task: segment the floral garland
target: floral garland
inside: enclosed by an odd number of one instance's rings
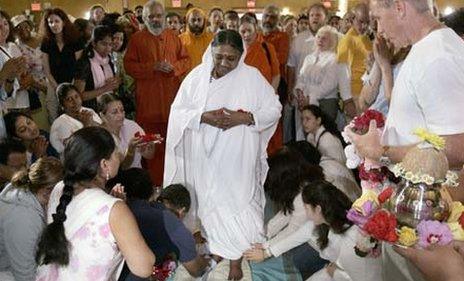
[[[401,177],[415,184],[424,183],[428,185],[439,184],[444,184],[448,186],[454,187],[458,187],[458,176],[456,173],[449,171],[447,172],[445,180],[437,180],[433,177],[427,174],[415,174],[410,171],[406,170],[400,162],[392,167],[392,171],[396,177]]]
[[[435,220],[423,220],[417,225],[416,229],[406,226],[398,226],[396,215],[383,207],[383,204],[389,200],[393,193],[393,188],[389,187],[376,197],[371,192],[367,192],[360,197],[353,205],[352,209],[348,213],[347,217],[362,229],[363,236],[357,242],[355,252],[362,257],[378,257],[379,245],[381,241],[408,247],[413,247],[426,248],[432,245],[444,245],[448,244],[454,240],[464,240],[464,206],[459,202],[453,202],[451,205],[451,213],[447,220],[442,222]]]

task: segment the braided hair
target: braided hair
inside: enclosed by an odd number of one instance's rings
[[[110,158],[115,149],[115,143],[113,138],[109,132],[100,127],[86,127],[74,133],[67,144],[64,153],[64,188],[55,212],[52,216],[54,221],[45,228],[39,240],[36,256],[36,261],[38,265],[47,264],[52,264],[65,265],[69,264],[69,248],[70,244],[65,235],[64,223],[66,220],[66,208],[73,198],[74,190],[74,186],[79,183],[92,181],[98,175],[101,161]]]

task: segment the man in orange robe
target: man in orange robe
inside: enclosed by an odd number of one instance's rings
[[[136,122],[148,133],[157,133],[166,136],[168,117],[172,103],[180,85],[180,78],[190,67],[190,59],[186,50],[174,31],[164,28],[164,20],[165,14],[164,7],[159,2],[151,1],[144,6],[143,15],[146,28],[132,35],[124,60],[125,70],[136,80]],[[164,161],[164,144],[157,146],[154,158],[148,161],[148,166],[153,182],[158,185],[162,184]]]
[[[208,47],[212,40],[214,35],[207,31],[206,24],[206,16],[203,10],[196,8],[191,8],[186,15],[187,24],[186,31],[178,36],[185,47],[191,59],[191,67],[189,71],[200,64],[204,53]]]
[[[279,61],[281,77],[278,89],[278,93],[283,106],[287,101],[286,67],[289,53],[290,40],[286,32],[279,31],[278,27],[278,23],[280,15],[280,10],[277,6],[269,5],[264,9],[262,22],[263,38],[264,42],[271,44],[274,46]],[[273,138],[270,142],[271,151],[275,147],[280,147],[283,142],[283,137],[282,116]]]
[[[273,5],[269,5],[264,9],[262,22],[263,36],[264,41],[273,45],[277,53],[278,58],[280,65],[280,71],[281,75],[285,80],[286,66],[287,62],[289,53],[290,40],[287,33],[279,30],[277,25],[279,20],[280,12],[279,8]]]

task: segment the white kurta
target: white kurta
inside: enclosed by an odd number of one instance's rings
[[[272,87],[259,72],[258,70],[243,63],[244,55],[236,68],[225,76],[210,82],[210,74],[213,67],[211,54],[207,51],[203,63],[193,70],[184,80],[172,106],[168,126],[164,181],[164,186],[175,183],[184,183],[191,192],[193,205],[190,212],[190,221],[198,216],[205,231],[211,253],[233,260],[240,258],[245,250],[249,249],[252,243],[262,242],[264,238],[263,213],[265,203],[263,185],[267,173],[266,150],[268,142],[275,130],[281,111],[281,105]],[[251,112],[254,116],[255,126],[240,125],[225,131],[200,122],[202,112],[224,108],[232,110],[243,110]]]

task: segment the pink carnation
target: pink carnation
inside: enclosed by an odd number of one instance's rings
[[[417,226],[417,230],[419,237],[418,245],[425,249],[429,246],[434,244],[443,245],[449,244],[453,240],[453,236],[447,224],[438,221],[426,220],[422,220]]]

